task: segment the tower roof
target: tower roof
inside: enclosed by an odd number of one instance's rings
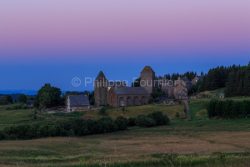
[[[150,67],[152,66],[145,66],[142,71],[143,72],[149,72],[154,73],[154,70]]]
[[[105,75],[103,71],[100,71],[96,78],[96,80],[107,80]]]

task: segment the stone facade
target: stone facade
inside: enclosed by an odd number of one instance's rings
[[[145,66],[143,70],[141,72],[140,79],[140,83],[141,87],[145,88],[150,95],[153,91],[155,86],[155,73],[151,67],[149,66]]]
[[[67,95],[66,102],[66,108],[67,112],[84,111],[88,110],[90,108],[90,104],[88,96],[82,95],[69,95],[68,97]]]
[[[144,88],[138,87],[128,87],[118,88],[114,87],[110,89],[108,93],[108,104],[111,106],[115,107],[130,106],[135,106],[148,104],[148,102],[150,97],[146,90]]]
[[[186,84],[187,83],[183,80],[179,78],[179,79],[175,81],[174,88],[174,95],[175,99],[180,100],[187,100],[188,98],[188,90]]]
[[[160,82],[159,86],[161,90],[165,93],[166,97],[171,98],[169,99],[174,99],[174,81],[170,80],[162,79]]]
[[[95,100],[95,105],[98,106],[111,106],[115,107],[128,106],[143,105],[148,103],[149,101],[150,95],[146,89],[142,87],[127,87],[125,83],[125,82],[109,82],[102,71],[100,71],[95,81],[95,88],[94,92]]]
[[[107,98],[108,88],[108,84],[107,86],[108,81],[105,76],[103,72],[101,71],[100,71],[95,81],[95,87],[94,91],[95,103],[96,106],[106,106],[107,104]]]
[[[94,92],[95,100],[95,106],[111,106],[115,107],[128,106],[143,105],[148,104],[152,94],[157,88],[164,92],[169,99],[183,100],[188,98],[188,92],[186,82],[183,80],[179,79],[175,81],[163,79],[161,80],[156,80],[155,72],[153,70],[150,66],[145,66],[141,72],[140,79],[140,87],[129,87],[122,82],[111,82],[107,79],[102,71],[98,75],[95,81],[95,88]]]

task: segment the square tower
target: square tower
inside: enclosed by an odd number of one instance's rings
[[[154,83],[155,77],[155,73],[151,67],[149,66],[145,66],[141,72],[140,79],[140,86],[146,89],[146,91],[150,94],[152,94],[153,91],[155,86],[154,84],[156,83]]]
[[[95,105],[98,106],[106,106],[107,104],[107,99],[108,85],[108,81],[105,76],[103,72],[101,71],[100,71],[95,81],[94,89]]]

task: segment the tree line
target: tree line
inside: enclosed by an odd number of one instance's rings
[[[225,88],[225,94],[227,97],[236,96],[249,96],[250,94],[250,63],[249,65],[243,66],[238,65],[238,66],[235,65],[227,67],[222,66],[214,68],[209,70],[208,73],[201,77],[202,78],[198,83],[196,87],[198,92],[209,90],[214,90],[222,88]]]
[[[214,99],[210,101],[207,107],[208,114],[209,118],[215,118],[213,117],[222,118],[246,118],[250,117],[250,101],[242,101],[224,100],[218,100]]]
[[[192,71],[189,71],[182,74],[178,73],[169,74],[165,74],[163,78],[170,80],[174,80],[173,81],[178,79],[179,78],[185,78],[191,81],[192,80],[197,76],[199,75],[197,73]],[[202,73],[201,75],[203,75]]]

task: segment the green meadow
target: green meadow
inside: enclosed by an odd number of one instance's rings
[[[196,167],[210,166],[221,167],[227,166],[236,167],[244,167],[250,165],[250,119],[209,119],[207,116],[206,105],[210,99],[203,99],[201,100],[192,100],[190,103],[190,110],[192,114],[192,120],[188,120],[184,119],[183,108],[181,104],[170,106],[159,104],[153,104],[144,106],[128,107],[124,110],[120,109],[108,108],[106,114],[113,118],[120,116],[128,117],[134,117],[141,114],[148,114],[155,111],[160,111],[169,116],[171,120],[171,125],[150,128],[132,127],[127,130],[113,133],[80,137],[58,137],[29,140],[6,140],[0,141],[0,166],[12,167],[17,166],[26,166],[28,167],[39,166],[43,167],[48,166],[55,167],[60,166],[71,167],[100,166],[121,167],[154,166],[187,167],[185,166]],[[14,125],[41,123],[47,123],[58,120],[66,120],[72,118],[88,118],[97,119],[103,116],[96,110],[78,113],[38,113],[36,119],[34,119],[34,114],[32,109],[22,110],[7,110],[8,106],[0,106],[0,129]],[[247,98],[240,97],[234,99],[242,100]]]

